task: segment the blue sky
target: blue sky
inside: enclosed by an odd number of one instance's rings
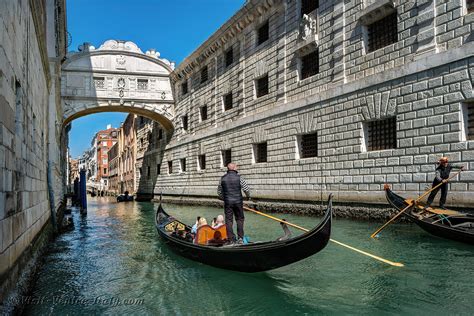
[[[150,0],[67,0],[67,22],[68,30],[72,37],[72,42],[69,47],[69,51],[77,51],[77,47],[84,42],[88,42],[97,47],[108,39],[132,40],[144,51],[154,48],[165,58],[178,64],[190,54],[212,34],[244,4],[245,0],[178,0],[172,1]],[[84,150],[90,146],[90,142],[94,134],[98,131],[106,128],[108,123],[117,128],[127,115],[120,113],[103,113],[86,116],[73,121],[69,141],[72,158],[80,156]]]

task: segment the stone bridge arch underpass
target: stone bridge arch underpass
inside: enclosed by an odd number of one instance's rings
[[[135,43],[127,41],[108,40],[97,49],[87,44],[82,45],[79,52],[69,54],[62,66],[61,85],[61,102],[63,109],[63,127],[75,119],[91,114],[105,112],[121,112],[132,113],[149,118],[160,123],[170,137],[174,130],[173,121],[175,113],[173,92],[169,76],[173,70],[174,64],[165,59],[160,58],[160,54],[153,49],[143,53]]]

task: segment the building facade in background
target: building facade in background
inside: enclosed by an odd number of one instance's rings
[[[106,130],[102,130],[98,132],[95,137],[96,141],[97,159],[97,175],[96,180],[100,185],[100,190],[103,191],[103,190],[107,191],[109,178],[109,165],[108,152],[112,146],[117,143],[118,131],[116,128],[111,127],[111,125],[108,125]]]
[[[433,179],[435,164],[440,156],[448,156],[453,163],[466,165],[467,170],[451,184],[450,199],[458,205],[474,206],[474,96],[473,92],[474,56],[472,1],[460,0],[446,2],[368,1],[357,0],[345,1],[250,1],[177,67],[172,74],[176,100],[175,131],[162,157],[158,153],[153,160],[139,164],[142,171],[139,182],[157,175],[154,192],[178,196],[216,196],[215,187],[228,161],[235,161],[252,188],[254,197],[276,200],[312,200],[334,192],[338,202],[386,203],[382,186],[387,183],[413,197],[423,192]],[[156,165],[167,172],[157,172]]]

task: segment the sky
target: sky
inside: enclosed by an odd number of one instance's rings
[[[79,45],[85,42],[90,42],[93,46],[98,47],[104,42],[109,39],[129,40],[135,43],[144,51],[154,47],[160,53],[162,57],[178,64],[195,50],[241,7],[245,1],[241,0],[176,0],[172,1],[156,0],[67,0],[67,27],[72,39],[69,51],[77,51]],[[89,148],[92,138],[97,131],[105,129],[109,123],[114,127],[119,127],[120,123],[124,121],[127,114],[119,113],[103,113],[90,115],[74,120],[69,135],[69,145],[72,157],[77,158],[85,149]]]

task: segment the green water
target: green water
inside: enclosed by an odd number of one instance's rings
[[[459,243],[432,237],[414,225],[395,224],[383,232],[381,240],[371,240],[368,236],[381,224],[336,219],[333,224],[332,238],[366,250],[391,260],[406,263],[404,268],[391,267],[331,243],[321,252],[300,262],[265,273],[250,274],[227,271],[203,265],[180,257],[171,252],[160,240],[154,226],[154,205],[150,203],[114,203],[106,198],[89,199],[89,209],[86,218],[74,212],[75,230],[62,235],[51,244],[31,295],[40,300],[26,305],[26,315],[216,315],[364,314],[377,315],[403,314],[412,315],[472,315],[474,296],[474,247]],[[253,240],[275,239],[283,234],[277,223],[256,215],[246,213],[246,234]],[[192,223],[197,215],[204,215],[209,221],[222,211],[216,208],[166,205],[165,210],[186,222]],[[309,228],[317,225],[319,218],[285,215],[289,221]]]

